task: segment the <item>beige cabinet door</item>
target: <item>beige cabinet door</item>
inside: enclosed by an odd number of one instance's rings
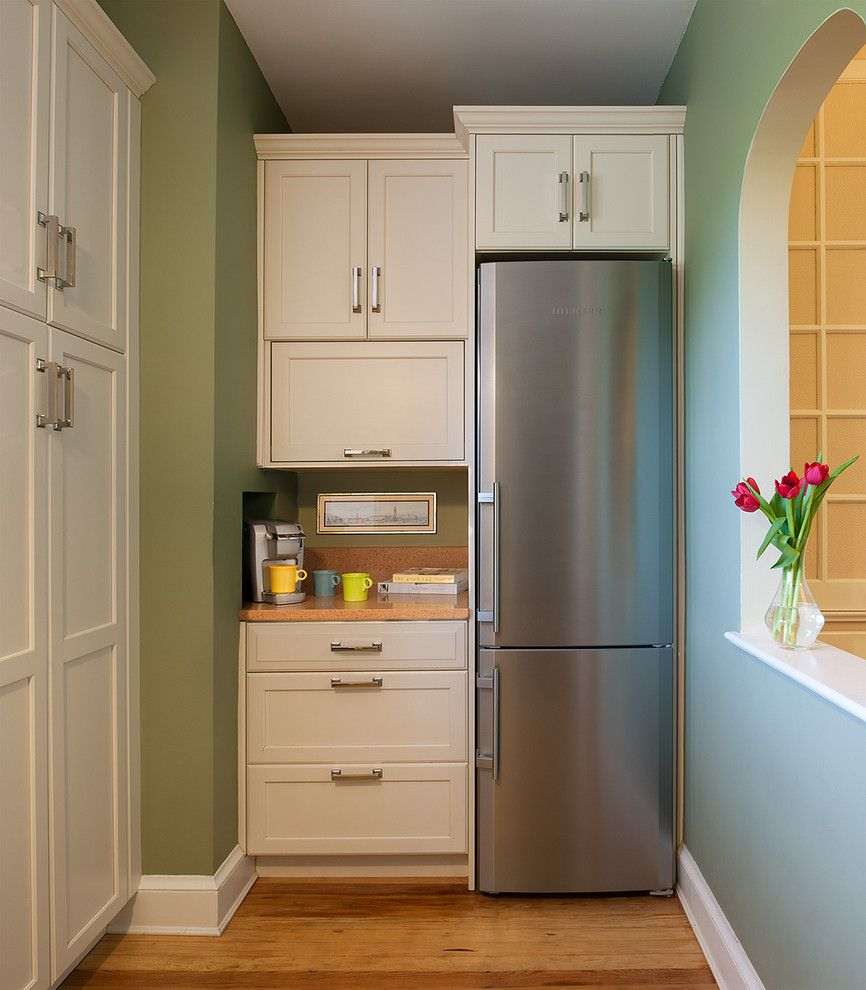
[[[38,213],[48,210],[48,151],[50,44],[50,6],[47,0],[4,0],[0,5],[0,142],[3,163],[0,169],[0,303],[45,319],[46,313],[46,284],[37,278],[37,269],[45,265],[45,229],[38,224]]]
[[[366,332],[367,165],[365,161],[290,161],[266,162],[264,171],[263,268],[264,337],[273,339],[286,338],[339,339],[364,338]]]
[[[48,430],[36,428],[36,414],[46,410],[44,376],[36,372],[37,358],[47,358],[47,327],[42,323],[0,307],[0,519],[0,985],[6,990],[45,989],[50,984],[48,880],[47,645],[48,614],[47,595],[47,458]],[[0,25],[6,12],[0,8]]]
[[[72,424],[50,437],[50,579],[51,613],[50,655],[53,963],[55,974],[74,962],[128,899],[126,706],[125,411],[125,359],[121,354],[58,331],[52,332],[52,360],[74,372],[74,406],[57,400]]]
[[[423,854],[465,852],[467,844],[466,823],[467,763],[434,764],[340,763],[331,765],[249,765],[247,773],[247,852],[252,855],[283,854]]]
[[[310,463],[373,463],[459,461],[464,457],[464,379],[462,342],[368,342],[350,343],[275,343],[271,345],[271,457],[273,464]]]
[[[573,248],[666,249],[669,245],[669,137],[665,135],[580,135],[574,137],[574,203]]]
[[[468,163],[464,161],[373,161],[369,163],[369,232],[368,236],[369,292],[368,336],[380,338],[419,338],[466,337],[468,330]]]
[[[476,139],[476,246],[479,250],[494,249],[569,249],[572,244],[571,199],[572,139],[567,135],[479,135]]]
[[[53,83],[49,210],[64,226],[75,230],[75,243],[65,238],[61,245],[59,267],[62,278],[75,284],[49,291],[49,323],[122,351],[126,346],[128,130],[130,94],[116,74],[78,30],[54,7],[52,66]]]

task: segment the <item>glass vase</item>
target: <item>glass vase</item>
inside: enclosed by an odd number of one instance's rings
[[[805,576],[805,558],[802,554],[796,565],[783,569],[777,591],[764,619],[774,641],[786,649],[808,649],[814,645],[825,623],[825,619],[812,594]]]

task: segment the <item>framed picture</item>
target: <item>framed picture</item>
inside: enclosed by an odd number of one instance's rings
[[[363,534],[436,533],[436,493],[322,493],[317,496],[317,532],[321,534]]]

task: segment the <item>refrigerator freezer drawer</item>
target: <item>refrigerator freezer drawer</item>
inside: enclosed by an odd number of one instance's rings
[[[498,779],[494,780],[492,761],[480,760],[477,772],[478,885],[486,892],[605,892],[667,889],[673,885],[674,734],[673,711],[674,689],[673,653],[669,647],[598,650],[480,650],[477,752],[498,755]],[[498,706],[494,706],[487,676],[497,668]]]

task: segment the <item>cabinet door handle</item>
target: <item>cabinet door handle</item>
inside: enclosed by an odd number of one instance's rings
[[[72,288],[76,286],[77,248],[77,228],[69,226],[60,226],[59,231],[60,237],[65,249],[64,254],[63,275],[58,275],[55,280],[57,289]]]
[[[362,312],[362,308],[360,300],[360,291],[361,275],[362,271],[360,266],[352,266],[352,312],[358,314]]]
[[[46,231],[45,254],[45,267],[37,267],[37,279],[46,283],[53,282],[57,286],[58,275],[57,271],[58,255],[58,243],[60,239],[61,225],[58,217],[39,211],[37,217],[39,225],[44,227]]]
[[[339,677],[334,677],[330,678],[330,686],[335,689],[342,688],[355,688],[374,687],[379,688],[383,687],[383,676],[374,676],[365,680],[358,680],[346,681]]]
[[[380,288],[381,266],[373,266],[371,269],[371,311],[377,314],[381,313],[380,292]]]
[[[578,222],[588,222],[590,218],[589,193],[590,181],[590,173],[586,171],[582,171],[579,175],[579,181],[581,192],[581,202],[578,218]]]
[[[382,641],[375,641],[365,644],[344,644],[340,641],[331,641],[330,646],[331,652],[375,652],[380,653],[384,650]]]
[[[559,172],[560,199],[559,222],[567,222],[569,219],[569,196],[568,192],[569,172]]]
[[[59,377],[62,378],[63,386],[63,416],[58,419],[61,428],[74,428],[75,382],[75,372],[73,368],[65,367],[59,368]]]
[[[343,456],[347,458],[360,457],[380,457],[387,458],[392,456],[391,448],[368,449],[344,448]]]
[[[353,771],[347,772],[339,768],[334,768],[330,770],[330,779],[335,782],[343,780],[381,780],[383,777],[383,769],[379,768],[374,768],[367,771]]]

